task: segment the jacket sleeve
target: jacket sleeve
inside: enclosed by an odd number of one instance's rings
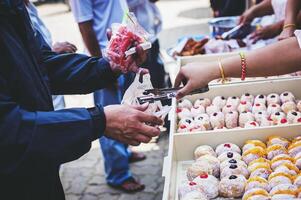
[[[109,63],[106,59],[94,57],[89,57],[85,55],[79,54],[72,54],[68,53],[64,54],[58,54],[52,51],[44,40],[39,33],[36,36],[39,41],[40,47],[42,54],[42,67],[46,68],[47,74],[50,80],[50,84],[51,88],[53,94],[87,94],[114,84],[118,76],[112,71]]]
[[[39,161],[39,165],[48,163],[54,165],[61,164],[78,158],[89,151],[92,141],[101,136],[100,134],[105,130],[105,118],[102,107],[98,107],[99,113],[93,116],[89,110],[85,109],[70,109],[46,112],[30,111],[23,108],[15,102],[9,90],[8,81],[0,74],[0,153],[1,157],[0,162],[0,175],[13,173],[19,168],[24,169],[24,166],[32,166]]]

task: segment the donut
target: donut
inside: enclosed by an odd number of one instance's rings
[[[300,117],[301,119],[301,112],[297,111],[289,111],[287,114],[287,119],[290,124],[295,123],[295,121],[299,119]]]
[[[286,119],[286,117],[285,113],[281,112],[276,112],[272,114],[271,115],[270,117],[273,122],[274,125],[276,125],[280,123],[282,119]]]
[[[267,105],[274,104],[280,104],[280,96],[279,95],[275,93],[272,93],[268,95],[267,98]]]
[[[267,109],[265,105],[266,104],[260,103],[255,103],[252,108],[252,113],[254,114],[261,111],[266,111]]]
[[[253,128],[261,126],[255,121],[248,121],[247,123],[246,121],[244,128]]]
[[[266,179],[258,176],[252,176],[254,177],[250,177],[247,182],[245,189],[247,191],[251,190],[255,188],[260,188],[266,190],[264,191],[269,191],[270,189],[268,182]]]
[[[298,187],[299,188],[301,188],[301,174],[300,174],[296,176],[294,181],[294,185]]]
[[[259,140],[247,140],[245,143],[244,147],[243,145],[243,152],[244,152],[254,147],[258,146],[264,148],[262,149],[266,149],[266,144]]]
[[[272,172],[272,170],[270,169],[271,168],[262,164],[260,165],[257,166],[257,168],[256,166],[252,172],[251,170],[250,177],[261,177],[265,179],[267,179]]]
[[[247,181],[245,177],[241,175],[232,175],[222,178],[219,184],[219,192],[220,196],[228,198],[237,198],[242,196],[243,195],[245,190],[244,189]]]
[[[286,154],[282,154],[275,156],[271,161],[271,168],[274,170],[281,165],[285,163],[293,164],[294,163],[294,159],[288,155]]]
[[[294,142],[296,143],[292,143],[288,148],[288,152],[291,157],[295,157],[300,151],[301,153],[301,142]]]
[[[261,94],[260,94],[256,96],[254,100],[254,105],[260,103],[264,105],[266,105],[266,101],[267,97],[265,95]]]
[[[261,118],[268,119],[269,114],[268,116],[267,111],[260,111],[256,113],[255,112],[254,117],[256,122],[260,124],[262,120],[263,119]]]
[[[213,174],[213,170],[212,165],[205,161],[204,161],[201,160],[194,163],[189,167],[187,168],[186,175],[189,181],[192,181],[198,176],[205,173],[208,174],[212,175]]]
[[[268,115],[272,115],[274,113],[283,111],[281,110],[281,106],[279,104],[273,103],[274,104],[269,104],[267,108],[267,113]]]
[[[249,176],[249,172],[248,169],[244,166],[240,165],[232,164],[224,168],[223,169],[221,172],[220,177],[222,178],[232,175],[242,175],[246,178],[250,177]]]
[[[222,112],[216,112],[210,115],[210,123],[213,129],[215,128],[220,129],[221,129],[225,126],[225,122],[224,115]]]
[[[294,177],[289,174],[280,172],[274,172],[269,176],[268,180],[270,187],[273,188],[278,185],[283,184],[292,184],[294,180]]]
[[[206,195],[209,199],[213,199],[217,197],[218,195],[218,188],[219,182],[217,178],[209,174],[204,173],[200,175],[196,177],[196,178],[192,181],[196,183],[200,191],[201,189],[202,193]]]
[[[204,107],[200,105],[196,107],[192,107],[191,109],[191,113],[192,117],[195,117],[201,114],[204,114],[205,112],[205,107]]]
[[[271,189],[270,194],[271,196],[279,194],[283,194],[294,195],[296,197],[297,197],[298,189],[295,185],[291,184],[280,184],[278,185],[277,185]]]
[[[210,115],[214,113],[219,112],[222,110],[218,107],[213,105],[209,105],[211,106],[206,107],[206,112],[209,116]]]
[[[185,118],[192,118],[192,115],[190,109],[186,108],[177,108],[177,115],[180,119]]]
[[[186,99],[182,99],[178,101],[178,108],[184,108],[191,109],[192,108],[192,104],[190,100]]]
[[[250,102],[246,101],[241,101],[237,108],[237,111],[240,113],[247,112],[251,112],[252,110],[252,104]]]
[[[212,101],[212,105],[216,106],[220,109],[221,109],[226,105],[226,101],[225,97],[221,96],[216,96]]]
[[[230,151],[233,152],[238,152],[236,153],[241,154],[241,150],[236,144],[230,143],[225,143],[221,144],[217,146],[215,151],[218,157],[219,156],[222,154],[222,153]]]
[[[202,145],[200,146],[199,146],[195,149],[194,154],[195,159],[199,159],[198,158],[203,156],[206,155],[210,155],[216,157],[216,154],[214,150],[211,146],[207,145]]]
[[[295,102],[291,101],[290,101],[283,103],[281,107],[282,111],[287,114],[289,111],[296,111],[297,108]]]
[[[236,112],[229,112],[225,114],[225,125],[228,129],[232,129],[238,127],[238,112],[234,111]]]
[[[287,92],[282,92],[284,93],[280,94],[280,100],[282,104],[283,104],[289,101],[295,101],[295,99],[294,95],[290,92],[286,91]]]
[[[261,188],[253,188],[253,189],[246,191],[244,195],[243,196],[242,200],[265,200],[265,199],[269,200],[269,193],[265,190]]]
[[[248,121],[254,121],[254,115],[250,112],[242,112],[241,114],[240,112],[239,121],[239,126],[243,128]]]
[[[233,159],[228,159],[223,161],[220,165],[220,170],[221,172],[224,168],[229,167],[231,166],[229,165],[235,164],[239,166],[243,166],[243,167],[247,168],[247,167],[246,163],[239,159],[235,159],[231,158]]]
[[[205,155],[200,157],[195,161],[198,162],[207,162],[211,167],[212,171],[212,175],[216,177],[219,177],[220,175],[220,163],[219,158],[218,160],[215,156],[209,155]]]
[[[281,145],[285,148],[289,148],[288,147],[290,143],[288,140],[282,137],[278,136],[270,136],[269,138],[268,136],[267,145],[270,146],[277,144]]]
[[[274,144],[270,146],[267,149],[267,159],[271,160],[276,156],[282,154],[286,154],[288,153],[286,148],[282,145],[280,144]]]
[[[194,124],[199,125],[201,125],[205,127],[207,129],[205,130],[210,130],[211,128],[210,119],[208,115],[206,114],[201,114],[199,115],[194,118]]]
[[[241,101],[245,101],[250,103],[252,105],[254,101],[254,96],[248,93],[246,93],[241,96]]]
[[[224,162],[225,160],[232,159],[241,160],[241,156],[240,154],[236,152],[229,151],[227,152],[222,153],[219,157],[218,155],[218,160],[219,158],[220,162]]]
[[[229,113],[230,112],[236,112],[237,111],[237,107],[233,105],[229,104],[227,104],[222,108],[222,112],[225,114]]]
[[[197,99],[194,103],[195,108],[196,107],[200,105],[204,107],[205,108],[209,106],[210,104],[211,106],[211,100],[207,98],[199,98],[201,99]]]
[[[256,147],[250,149],[244,152],[242,156],[242,160],[248,164],[254,160],[258,159],[259,158],[264,158],[266,157],[266,153],[265,149],[261,148],[263,147],[256,146]]]
[[[280,172],[289,174],[293,176],[295,176],[299,173],[299,169],[293,164],[289,163],[283,163],[283,164],[277,167],[274,171],[275,172]]]
[[[226,104],[227,105],[231,105],[236,108],[238,107],[236,106],[238,106],[240,102],[240,98],[235,96],[230,96],[232,97],[228,97]]]
[[[297,103],[297,109],[300,113],[301,111],[301,100],[298,100]]]

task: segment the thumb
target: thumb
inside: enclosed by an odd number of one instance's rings
[[[183,88],[178,91],[176,97],[177,99],[181,99],[182,98],[188,94],[189,94],[190,91],[192,91],[192,88],[190,84],[188,84],[190,83],[186,84]]]
[[[112,31],[109,27],[106,31],[107,36],[108,40],[110,40],[112,35]]]
[[[139,105],[131,106],[135,109],[143,112],[148,108],[149,104],[149,103],[145,103],[141,105]]]

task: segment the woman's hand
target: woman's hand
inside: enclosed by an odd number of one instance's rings
[[[293,27],[288,27],[284,29],[283,30],[280,35],[279,34],[278,40],[281,40],[286,39],[290,37],[293,37],[294,35],[295,28]]]
[[[191,63],[186,65],[182,67],[176,78],[175,83],[175,87],[179,87],[183,82],[184,87],[180,90],[178,91],[177,95],[177,99],[179,99],[187,95],[192,91],[196,89],[205,87],[211,81],[220,77],[220,74],[217,62],[203,63],[197,62],[199,63]]]
[[[250,24],[254,18],[253,10],[252,8],[247,10],[240,16],[239,20],[239,24]]]
[[[253,39],[253,43],[255,43],[259,40],[264,39],[268,39],[276,37],[280,32],[281,32],[282,28],[279,24],[272,24],[259,29],[252,33],[251,38],[249,39]]]

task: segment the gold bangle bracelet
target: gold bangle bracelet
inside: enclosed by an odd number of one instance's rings
[[[221,81],[223,85],[226,81],[224,70],[223,66],[221,62],[221,59],[218,59],[218,63],[221,75]]]
[[[296,24],[286,24],[283,26],[283,30],[284,29],[292,27],[296,28]]]

